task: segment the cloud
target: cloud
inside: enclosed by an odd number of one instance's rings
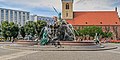
[[[0,0],[0,2],[4,2],[4,0]]]
[[[6,3],[8,3],[8,2],[13,4],[24,5],[23,7],[31,8],[40,7],[48,7],[46,8],[50,7],[48,8],[52,7],[50,6],[61,7],[61,5],[60,0],[6,0]]]
[[[114,6],[113,5],[117,2],[115,1],[120,1],[118,0],[114,1],[116,0],[112,1],[114,0],[79,0],[79,3],[78,1],[75,5],[74,3],[75,7],[75,10],[110,10],[114,8],[116,7]]]
[[[115,10],[115,7],[118,7],[119,17],[120,15],[120,0],[76,0],[74,4],[74,10],[77,11],[97,11],[95,10],[99,11],[103,11],[106,10],[107,11],[111,11]]]
[[[120,18],[120,6],[118,9],[118,14]]]
[[[18,9],[22,10],[26,10],[31,12],[34,13],[36,12],[37,15],[39,12],[39,15],[41,11],[44,11],[44,13],[42,12],[44,14],[50,13],[54,12],[55,16],[56,14],[53,10],[52,6],[54,6],[60,13],[61,11],[61,0],[0,0],[0,3],[1,1],[3,5],[0,4],[0,5],[4,7],[4,6],[8,8]],[[78,10],[81,11],[88,11],[89,9],[89,11],[93,10],[91,11],[96,10],[114,10],[114,9],[117,5],[119,14],[120,17],[120,3],[119,5],[120,1],[120,0],[74,0],[74,11]]]
[[[58,10],[58,12],[61,12],[61,1],[60,0],[4,0],[3,3],[6,3],[6,4],[4,4],[4,5],[6,8],[13,8],[14,9],[26,10],[32,12],[33,14],[38,14],[38,15],[41,15],[43,13],[43,14],[47,14],[48,13],[50,16],[51,14],[49,14],[49,13],[53,13],[54,15],[57,15],[56,12],[53,10],[52,6],[54,6]],[[7,4],[8,3],[8,4]],[[6,5],[6,6],[5,5]],[[39,13],[39,14],[38,13]]]

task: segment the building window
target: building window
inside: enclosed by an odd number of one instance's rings
[[[5,13],[6,17],[5,20],[8,21],[8,10],[6,10],[6,15]]]
[[[118,23],[116,22],[115,22],[116,24]]]
[[[14,18],[17,24],[17,12],[15,10]]]
[[[84,23],[88,24],[88,22],[86,22]]]
[[[13,12],[14,11],[10,10],[10,21],[13,21]]]
[[[66,13],[66,17],[68,17],[68,13]]]
[[[69,4],[67,2],[66,7],[66,9],[69,9]]]
[[[102,24],[102,22],[99,23]]]

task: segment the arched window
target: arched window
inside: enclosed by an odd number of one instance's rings
[[[67,2],[66,7],[66,9],[69,9],[69,4]]]
[[[66,17],[68,17],[68,13],[66,13]]]

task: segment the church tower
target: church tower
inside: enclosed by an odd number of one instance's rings
[[[73,19],[73,0],[62,0],[62,19]]]

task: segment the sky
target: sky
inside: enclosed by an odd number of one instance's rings
[[[52,6],[53,6],[58,10],[56,11],[61,12],[62,4],[61,0],[0,0],[0,8],[5,8],[18,10],[27,11],[31,13],[32,14],[34,14],[42,16],[48,16],[50,17],[59,15],[54,11],[54,10]],[[120,0],[74,0],[74,5],[73,3],[74,7],[74,11],[114,11],[116,6],[118,9],[118,13],[120,17]]]

